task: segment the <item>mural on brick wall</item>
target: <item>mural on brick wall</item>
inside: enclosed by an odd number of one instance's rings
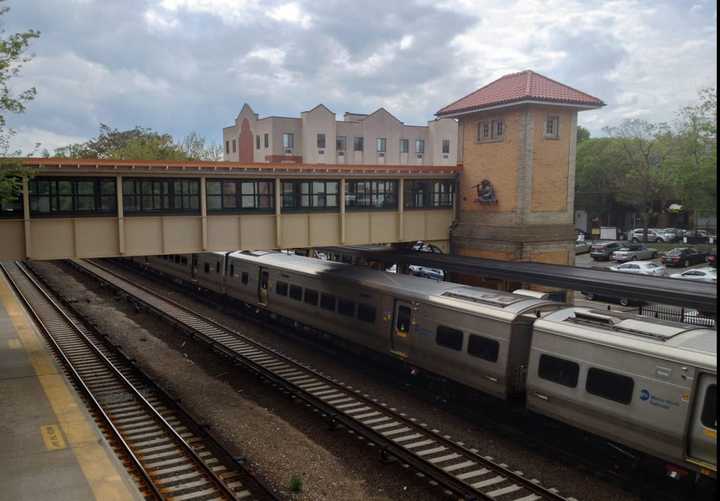
[[[473,186],[476,188],[477,194],[475,201],[480,203],[489,204],[497,203],[497,199],[496,197],[495,190],[491,182],[487,179],[483,179],[480,184]]]

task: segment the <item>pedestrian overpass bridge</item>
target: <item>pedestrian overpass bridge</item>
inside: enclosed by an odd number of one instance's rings
[[[22,189],[19,199],[0,205],[0,259],[56,259],[171,254],[212,251],[267,249],[405,242],[421,240],[431,242],[447,250],[450,226],[455,218],[457,177],[462,166],[283,164],[261,163],[132,161],[43,158],[26,158],[19,161],[29,175],[22,178]]]

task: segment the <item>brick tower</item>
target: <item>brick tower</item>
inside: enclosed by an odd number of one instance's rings
[[[435,114],[439,117],[455,117],[459,122],[459,161],[463,166],[458,196],[459,219],[451,232],[451,249],[454,254],[512,261],[517,260],[565,264],[574,264],[574,191],[577,115],[578,111],[605,106],[601,100],[531,71],[525,71],[505,76],[446,106]]]

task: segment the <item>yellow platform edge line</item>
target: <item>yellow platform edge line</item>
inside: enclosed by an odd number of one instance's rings
[[[117,468],[122,468],[121,464],[111,459],[108,449],[102,446],[97,436],[99,432],[80,407],[81,403],[69,386],[65,378],[57,369],[47,350],[45,343],[7,282],[5,277],[0,271],[0,300],[4,306],[16,330],[20,340],[59,424],[96,499],[116,501],[138,499],[138,495],[133,495],[127,483],[118,473]]]

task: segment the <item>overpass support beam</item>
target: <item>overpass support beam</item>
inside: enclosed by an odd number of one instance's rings
[[[401,178],[399,181],[398,200],[398,241],[403,243],[404,239],[404,179]]]
[[[340,198],[339,202],[340,212],[340,244],[343,245],[346,243],[346,220],[345,211],[346,189],[346,181],[344,178],[340,180]]]
[[[208,247],[207,214],[207,204],[206,181],[206,177],[202,176],[200,179],[200,194],[201,222],[201,242],[202,250],[206,251]]]
[[[117,222],[118,236],[118,255],[124,255],[126,251],[125,240],[124,213],[124,206],[123,187],[122,176],[116,176],[116,199],[118,223]]]
[[[276,239],[276,246],[278,249],[282,248],[282,239],[281,202],[282,202],[281,195],[281,182],[279,178],[275,178],[275,217]]]
[[[22,179],[23,201],[24,236],[25,242],[25,257],[29,260],[32,256],[32,236],[31,232],[30,209],[29,183],[27,175]]]

